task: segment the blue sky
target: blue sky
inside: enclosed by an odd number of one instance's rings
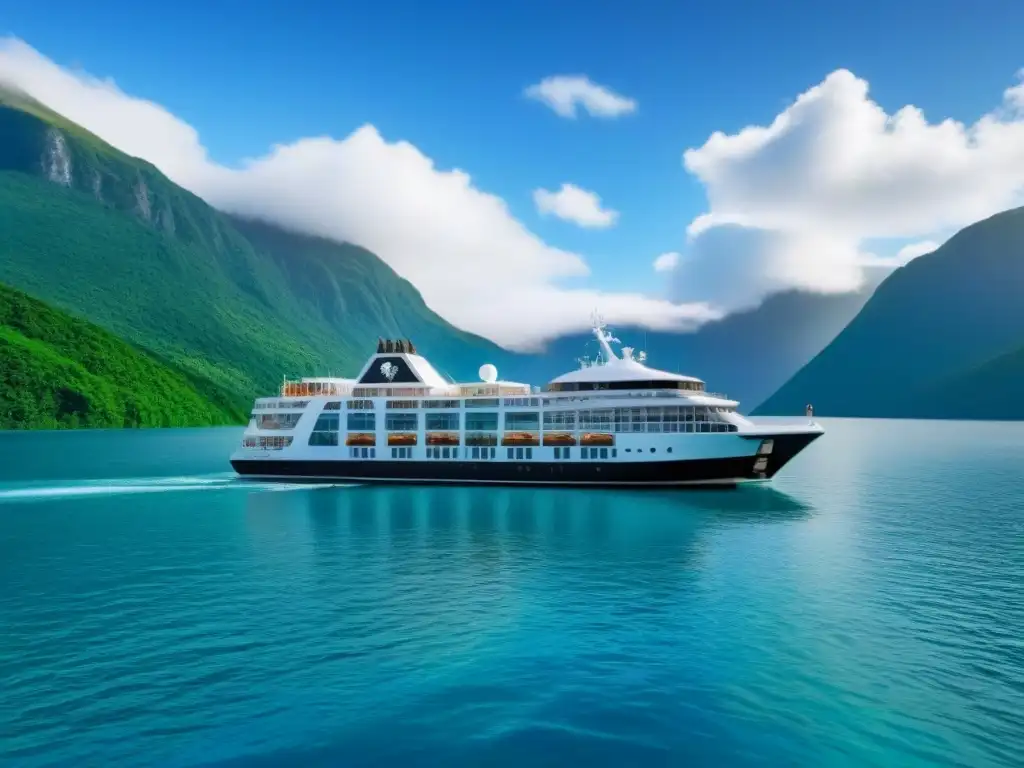
[[[113,78],[125,93],[155,101],[196,128],[213,159],[228,166],[265,153],[271,145],[324,134],[340,138],[371,122],[388,141],[409,140],[440,167],[467,170],[476,187],[503,197],[514,215],[548,244],[584,255],[592,271],[590,283],[603,290],[665,291],[664,277],[650,268],[659,253],[683,249],[687,225],[708,208],[705,185],[682,168],[682,152],[702,145],[715,130],[733,135],[748,125],[767,125],[797,97],[841,67],[870,83],[870,97],[889,114],[909,103],[921,108],[931,122],[949,117],[969,124],[993,109],[1023,63],[1024,4],[991,0],[977,9],[953,2],[786,3],[584,2],[362,2],[219,2],[132,3],[16,3],[7,7],[0,30],[21,39],[58,64]],[[523,97],[523,90],[545,76],[577,73],[639,102],[637,113],[614,119],[562,119],[544,105]],[[565,181],[595,192],[621,216],[615,227],[589,230],[537,213],[531,195],[537,187],[556,189]]]

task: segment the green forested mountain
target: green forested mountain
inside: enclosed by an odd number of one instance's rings
[[[0,285],[0,429],[27,428],[180,426],[236,423],[245,419],[245,412],[234,406],[231,395],[151,354],[135,348],[101,328],[55,310],[15,290]]]
[[[889,276],[848,326],[821,352],[754,412],[766,414],[802,413],[806,403],[813,403],[817,414],[844,416],[936,418],[1023,418],[1024,368],[1021,351],[1024,333],[1024,208],[1003,212],[964,229],[933,253],[919,258]]]
[[[471,375],[483,359],[500,364],[512,356],[486,340],[454,328],[430,310],[415,289],[369,251],[354,246],[293,234],[272,226],[228,217],[170,181],[150,164],[124,155],[89,133],[19,94],[0,91],[0,281],[100,326],[231,394],[236,407],[247,407],[253,394],[274,391],[283,375],[354,375],[381,336],[412,337],[420,350],[452,375]]]
[[[938,381],[922,390],[918,395],[917,409],[919,413],[939,417],[949,412],[949,399],[956,398],[962,401],[956,405],[957,418],[978,419],[1024,420],[1024,341],[1017,349],[999,356],[976,367]]]

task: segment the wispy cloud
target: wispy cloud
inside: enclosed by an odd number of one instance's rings
[[[670,272],[676,268],[680,259],[680,254],[677,252],[668,252],[660,255],[654,260],[653,265],[654,270],[658,272]]]
[[[561,75],[548,77],[525,89],[525,96],[543,102],[560,116],[566,118],[576,118],[580,107],[593,117],[606,118],[614,118],[635,112],[637,108],[637,102],[633,99],[623,96],[604,86],[594,83],[584,75]]]
[[[552,215],[586,228],[606,228],[611,226],[618,220],[619,212],[602,207],[600,197],[595,193],[565,182],[556,193],[542,188],[535,190],[533,196],[538,212],[543,215]]]

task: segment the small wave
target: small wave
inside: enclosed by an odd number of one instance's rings
[[[7,502],[94,496],[215,490],[271,491],[278,492],[354,486],[348,483],[293,483],[247,480],[231,473],[223,473],[209,476],[194,476],[110,479],[83,481],[74,484],[41,486],[37,485],[0,488],[0,503]]]

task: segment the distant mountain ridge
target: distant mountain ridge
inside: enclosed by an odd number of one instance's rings
[[[1019,396],[1024,390],[1024,367],[1020,366],[1024,335],[1024,207],[1001,213],[963,229],[932,254],[917,258],[888,277],[847,327],[819,354],[754,411],[758,414],[789,414],[802,412],[806,403],[813,403],[818,414],[841,416],[929,418],[1024,418]]]
[[[818,295],[795,290],[769,296],[758,308],[733,314],[688,333],[657,332],[635,327],[613,328],[622,341],[648,353],[648,364],[654,367],[698,377],[706,381],[709,388],[739,400],[742,408],[749,409],[766,398],[829,343],[858,312],[888,273],[886,269],[868,270],[865,285],[857,292],[834,295]],[[544,357],[520,362],[520,367],[528,367],[534,381],[545,381],[575,365],[575,360],[586,353],[593,358],[598,352],[591,334],[574,334],[551,342]]]

